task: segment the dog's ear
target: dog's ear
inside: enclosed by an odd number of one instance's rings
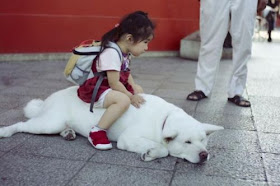
[[[164,139],[164,141],[166,141],[168,143],[175,138],[178,134],[176,131],[169,128],[164,128],[162,135]]]
[[[219,130],[223,130],[224,128],[224,127],[211,124],[203,123],[201,123],[202,126],[207,135],[209,135],[214,132]]]
[[[166,141],[168,143],[175,138],[178,134],[178,132],[174,129],[173,129],[174,117],[176,117],[176,112],[177,114],[178,110],[173,110],[169,112],[165,119],[163,123],[163,127],[162,136],[165,142]]]

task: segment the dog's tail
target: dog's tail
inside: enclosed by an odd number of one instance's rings
[[[24,113],[25,117],[30,118],[36,117],[41,112],[44,105],[44,101],[40,99],[34,99],[30,101],[29,101],[25,107],[24,109]]]

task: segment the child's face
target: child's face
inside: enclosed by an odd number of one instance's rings
[[[134,56],[138,56],[142,54],[147,50],[148,50],[148,46],[149,42],[153,39],[153,35],[150,35],[152,36],[148,36],[150,37],[146,39],[135,43],[132,43],[130,47],[129,48],[129,52]]]

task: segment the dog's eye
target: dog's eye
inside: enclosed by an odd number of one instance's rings
[[[191,144],[191,141],[187,140],[189,141],[187,141],[184,143]]]

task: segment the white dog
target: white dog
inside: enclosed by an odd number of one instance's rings
[[[209,124],[202,124],[190,116],[181,109],[156,96],[152,95],[142,94],[146,102],[138,109],[131,105],[122,117],[118,119],[108,131],[108,136],[111,141],[117,141],[117,147],[120,149],[138,153],[141,153],[141,159],[145,161],[150,161],[158,158],[165,157],[169,155],[185,159],[193,163],[200,163],[208,160],[208,153],[206,149],[207,141],[207,135],[215,131],[223,129],[223,127]],[[36,134],[60,134],[64,136],[69,132],[69,128],[82,135],[88,137],[90,129],[97,124],[105,109],[94,109],[94,113],[89,112],[89,104],[82,101],[77,97],[77,91],[78,87],[74,86],[54,93],[44,101],[36,99],[30,101],[24,109],[25,116],[30,119],[25,122],[19,122],[10,126],[0,128],[0,137],[8,137],[18,132],[24,132]]]

